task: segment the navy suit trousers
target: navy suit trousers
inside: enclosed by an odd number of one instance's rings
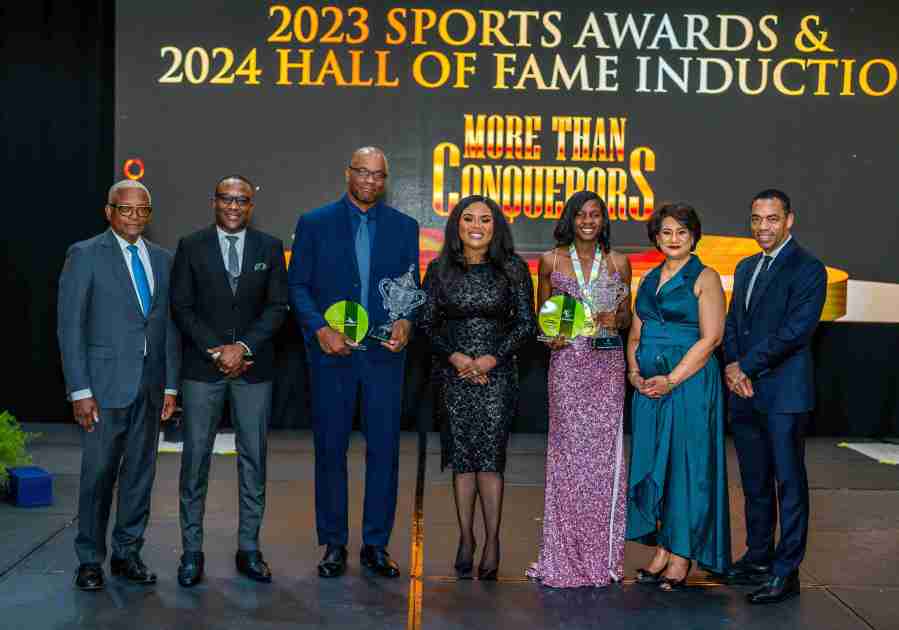
[[[357,403],[361,409],[362,430],[366,440],[365,479],[365,492],[362,535],[364,544],[386,548],[393,528],[397,498],[399,437],[404,372],[403,361],[373,362],[362,352],[356,352],[338,365],[310,365],[315,455],[315,495],[317,532],[319,544],[346,545],[348,541],[348,493],[347,452]]]
[[[798,568],[805,554],[809,515],[809,497],[807,476],[804,459],[804,438],[809,414],[765,414],[757,412],[733,414],[731,427],[739,460],[745,501],[748,552],[751,560],[760,563],[773,562],[773,573],[778,576],[787,576]],[[780,514],[780,539],[775,550],[774,539],[778,510]]]

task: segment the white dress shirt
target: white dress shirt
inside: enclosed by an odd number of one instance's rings
[[[137,241],[133,244],[137,246],[138,256],[142,263],[147,277],[151,298],[155,292],[155,280],[148,250],[146,244],[142,238],[138,237]],[[113,231],[112,233],[120,247],[125,260],[125,265],[128,271],[139,305],[140,303],[140,297],[131,262],[132,256],[128,248],[132,244]],[[72,392],[70,399],[74,401],[86,398],[92,397],[92,391],[88,388]],[[177,390],[166,389],[165,394],[177,395]],[[145,337],[144,353],[145,357],[147,353],[147,341]]]
[[[782,249],[789,243],[793,236],[789,235],[785,241],[769,254],[763,255],[758,262],[750,281],[745,302],[745,307],[748,309],[750,303],[752,292],[766,255],[771,259],[767,273],[771,273],[771,268],[773,265],[776,258]]]

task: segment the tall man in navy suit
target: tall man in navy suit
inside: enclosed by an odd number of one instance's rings
[[[397,495],[399,438],[405,351],[413,323],[406,319],[395,321],[389,342],[364,341],[365,351],[361,351],[350,339],[328,327],[322,313],[331,305],[344,299],[359,302],[368,312],[372,325],[390,321],[377,288],[383,278],[397,278],[412,269],[418,282],[418,222],[380,201],[388,175],[388,163],[381,149],[365,147],[355,151],[345,172],[348,192],[338,201],[302,215],[297,222],[289,272],[290,303],[303,331],[310,371],[316,466],[315,494],[318,541],[327,548],[318,568],[320,577],[337,577],[346,571],[348,533],[346,456],[355,408],[359,400],[367,446],[361,563],[379,575],[396,578],[400,571],[386,550],[393,526]]]
[[[107,553],[106,539],[114,488],[118,480],[116,520],[112,536],[111,572],[137,584],[155,584],[156,578],[139,557],[149,516],[151,492],[155,476],[159,423],[168,420],[175,409],[180,365],[180,339],[170,314],[169,285],[172,254],[141,237],[152,215],[150,192],[138,181],[123,180],[110,187],[105,212],[111,228],[98,236],[71,245],[59,280],[58,336],[67,391],[75,419],[83,428],[77,535],[74,546],[80,563],[74,583],[81,590],[95,591],[104,588],[103,564]]]
[[[751,202],[751,232],[763,251],[740,262],[736,268],[732,299],[726,321],[724,349],[733,434],[740,465],[745,501],[748,552],[728,572],[733,581],[765,580],[761,587],[747,597],[752,604],[775,603],[799,594],[798,568],[805,554],[809,514],[808,482],[804,461],[804,433],[814,402],[813,364],[810,343],[826,298],[826,271],[824,265],[793,238],[790,232],[796,218],[787,194],[771,188],[758,193]],[[780,539],[775,550],[774,537],[778,511],[780,515]]]

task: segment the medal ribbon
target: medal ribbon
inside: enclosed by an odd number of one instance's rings
[[[572,264],[581,293],[582,302],[586,305],[585,311],[587,311],[584,324],[584,332],[585,336],[593,336],[595,333],[592,315],[593,307],[588,289],[589,285],[597,278],[600,272],[602,257],[602,252],[598,243],[595,250],[589,280],[585,282],[581,264],[574,244],[572,243],[569,248],[569,252]]]

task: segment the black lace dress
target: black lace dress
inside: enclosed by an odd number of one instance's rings
[[[450,286],[442,287],[435,262],[429,266],[423,285],[429,297],[418,318],[418,326],[431,341],[434,365],[432,370],[437,396],[435,407],[441,425],[442,467],[451,466],[456,473],[504,471],[509,430],[517,409],[518,383],[515,353],[536,332],[536,320],[533,308],[533,286],[527,265],[518,257],[509,262],[509,270],[516,279],[511,281],[491,264],[473,265]],[[490,354],[497,359],[497,366],[487,374],[488,383],[484,385],[471,383],[458,377],[448,359],[456,351],[473,358]]]

